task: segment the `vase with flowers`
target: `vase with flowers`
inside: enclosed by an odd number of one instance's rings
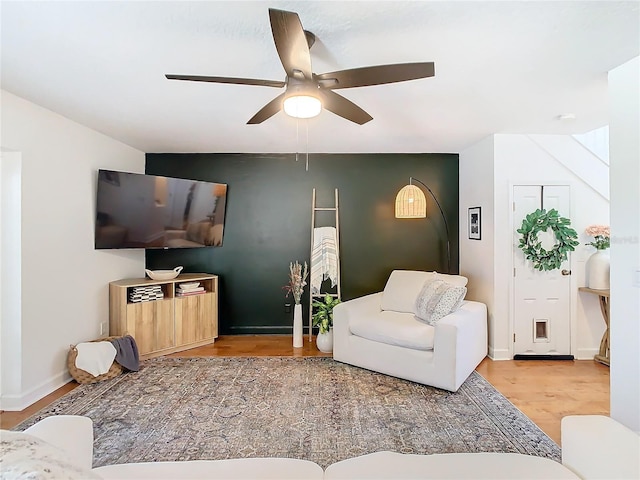
[[[304,288],[307,284],[306,281],[308,274],[308,269],[306,261],[303,267],[298,261],[290,263],[289,272],[289,283],[282,288],[286,291],[285,298],[292,294],[295,303],[294,308],[293,337],[293,348],[299,348],[303,346],[302,307],[301,302],[301,298]]]
[[[594,289],[609,289],[610,285],[610,260],[608,250],[610,246],[610,227],[605,225],[589,225],[585,231],[586,235],[593,237],[593,241],[585,243],[585,245],[590,245],[596,248],[596,252],[590,256],[586,263],[586,279],[588,287]]]

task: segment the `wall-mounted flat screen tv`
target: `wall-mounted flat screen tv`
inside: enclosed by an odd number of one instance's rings
[[[100,169],[98,172],[95,235],[95,249],[142,248],[187,248],[221,246],[223,238],[227,184],[148,175]]]

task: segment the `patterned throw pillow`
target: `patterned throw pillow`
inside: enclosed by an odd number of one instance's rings
[[[466,294],[466,287],[456,286],[450,284],[442,280],[428,278],[425,282],[416,300],[415,307],[415,316],[431,325],[432,325],[445,316],[459,308]]]
[[[59,448],[31,435],[20,432],[0,430],[1,455],[0,460],[1,479],[6,480],[31,479],[46,480],[76,480],[99,479],[98,475],[73,464],[65,452]],[[64,431],[59,434],[64,435]]]

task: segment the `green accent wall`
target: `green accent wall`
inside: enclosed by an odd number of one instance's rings
[[[291,333],[293,313],[284,306],[293,299],[285,297],[282,287],[287,283],[289,262],[309,262],[311,242],[311,215],[312,189],[316,187],[317,207],[334,207],[334,188],[339,190],[341,284],[343,301],[383,290],[387,277],[393,269],[447,270],[445,227],[436,204],[427,191],[427,219],[396,219],[394,215],[395,196],[412,176],[427,184],[439,200],[448,222],[451,247],[451,271],[458,273],[458,154],[309,154],[309,171],[305,170],[305,154],[300,154],[297,162],[295,154],[211,154],[146,154],[146,174],[228,183],[223,246],[219,247],[146,251],[146,269],[165,269],[183,265],[185,272],[205,272],[219,275],[219,330],[221,334]],[[333,225],[333,212],[319,212],[315,226]],[[305,287],[303,299],[304,320],[307,325],[309,287]]]

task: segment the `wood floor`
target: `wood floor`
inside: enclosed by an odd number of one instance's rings
[[[592,360],[572,361],[494,361],[486,358],[476,370],[556,442],[560,445],[560,421],[563,416],[576,414],[598,414],[609,415],[609,368]],[[303,348],[293,350],[291,336],[283,335],[241,336],[221,336],[215,344],[169,355],[173,357],[226,356],[331,356],[320,352],[306,337]],[[11,428],[74,388],[78,384],[71,382],[21,412],[0,412],[0,427],[4,429]]]

